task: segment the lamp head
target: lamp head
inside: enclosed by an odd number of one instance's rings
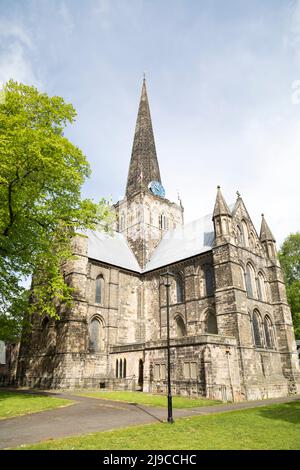
[[[174,274],[169,271],[167,271],[159,275],[163,278],[163,283],[165,287],[170,287],[171,285],[171,278],[174,278]]]

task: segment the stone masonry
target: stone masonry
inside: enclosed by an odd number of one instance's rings
[[[37,317],[33,318],[31,333],[24,336],[20,349],[17,377],[18,384],[44,388],[85,387],[138,390],[166,393],[166,345],[166,291],[161,274],[168,269],[174,275],[170,291],[171,372],[173,392],[177,394],[200,396],[233,401],[277,397],[300,393],[299,364],[290,310],[287,302],[282,272],[277,257],[275,240],[264,218],[258,235],[240,195],[233,206],[228,206],[219,187],[212,215],[193,225],[193,239],[188,234],[192,232],[183,222],[183,204],[169,201],[162,195],[151,190],[151,182],[162,184],[157,157],[145,81],[144,79],[124,200],[115,203],[117,219],[116,233],[111,240],[100,234],[81,234],[73,240],[74,259],[64,267],[65,281],[75,288],[73,307],[67,310],[61,309],[59,320]]]

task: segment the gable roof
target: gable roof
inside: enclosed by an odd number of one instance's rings
[[[121,234],[117,232],[110,234],[91,230],[87,230],[84,232],[88,237],[88,257],[108,264],[120,267],[140,273],[141,269],[136,259],[136,258],[128,244],[126,238]]]
[[[144,272],[159,268],[199,254],[211,250],[214,239],[214,230],[211,213],[209,214],[174,230],[167,232],[153,253],[151,258],[145,267]]]
[[[106,233],[89,230],[84,232],[88,237],[88,257],[108,264],[116,266],[139,273],[144,273],[191,257],[207,251],[211,250],[214,239],[214,231],[211,214],[170,231],[166,233],[153,253],[151,258],[142,271],[124,235],[115,232],[111,235]]]

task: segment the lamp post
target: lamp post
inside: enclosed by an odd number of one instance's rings
[[[168,417],[167,421],[170,423],[174,423],[172,409],[172,403],[171,380],[171,372],[170,349],[170,333],[169,310],[169,291],[171,284],[171,278],[175,276],[170,272],[168,271],[160,275],[163,279],[164,286],[166,287],[166,298],[167,320],[167,369],[168,391]]]

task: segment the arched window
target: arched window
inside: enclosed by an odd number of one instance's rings
[[[160,216],[159,223],[159,227],[163,230],[168,230],[169,226],[169,222],[167,217],[163,214]]]
[[[229,234],[229,226],[228,219],[224,217],[222,217],[221,221],[222,229],[222,233],[225,234]]]
[[[252,322],[253,327],[253,331],[255,346],[260,348],[264,345],[262,344],[261,329],[261,318],[259,313],[256,309],[253,313]]]
[[[104,335],[104,330],[103,323],[97,318],[93,318],[90,324],[90,350],[94,352],[99,352],[104,350],[104,344],[105,340]]]
[[[240,245],[244,246],[243,236],[240,226],[237,226],[237,231],[236,229],[237,237],[237,241],[238,245]]]
[[[237,281],[238,287],[242,288],[240,289],[245,289],[245,275],[244,268],[241,266],[238,267],[238,272]]]
[[[123,377],[122,372],[123,374],[123,363],[122,359],[120,359],[119,364],[119,377],[121,378]]]
[[[184,285],[182,277],[180,274],[178,274],[175,279],[176,285],[176,299],[177,303],[182,303],[184,300]]]
[[[117,358],[116,360],[116,368],[115,373],[117,379],[119,375],[119,362]]]
[[[120,219],[120,231],[123,231],[125,228],[125,215],[124,210],[121,214]]]
[[[254,232],[250,232],[250,238],[249,236],[250,243],[250,247],[254,249],[256,245],[255,241],[255,237],[253,233]]]
[[[204,271],[203,267],[200,267],[200,265],[197,269],[197,275],[199,286],[199,295],[200,297],[204,297],[206,295],[205,282],[204,275]]]
[[[248,297],[252,298],[254,297],[255,279],[254,270],[251,264],[249,262],[246,267],[245,278],[246,289]]]
[[[276,253],[274,243],[272,242],[268,242],[268,247],[269,255],[270,257],[274,258],[276,257]]]
[[[214,278],[212,266],[206,266],[204,271],[205,279],[206,295],[208,296],[213,295],[214,291]]]
[[[243,245],[247,247],[248,245],[249,247],[249,241],[248,228],[246,223],[243,219],[242,224],[242,229],[243,241]]]
[[[42,321],[41,328],[43,332],[47,331],[49,327],[49,318],[47,315]]]
[[[216,226],[216,234],[217,236],[221,235],[221,224],[219,218],[215,220]]]
[[[266,343],[267,348],[270,349],[275,349],[274,334],[272,322],[269,316],[267,314],[264,318],[264,328]]]
[[[180,316],[179,316],[175,318],[176,326],[176,337],[181,337],[186,336],[186,328],[185,324],[183,320]]]
[[[123,378],[126,378],[126,368],[127,364],[126,361],[126,357],[123,362]]]
[[[141,387],[141,391],[143,387],[144,373],[144,363],[142,359],[139,359],[138,376],[138,385]]]
[[[103,304],[103,292],[104,280],[102,275],[99,275],[96,279],[95,299],[95,303],[101,304],[102,302]]]
[[[257,281],[257,287],[258,299],[263,301],[266,300],[265,280],[263,275],[260,271],[258,274]]]
[[[211,334],[218,334],[217,321],[216,317],[215,312],[211,311],[209,311],[206,318],[205,325],[205,332]]]

